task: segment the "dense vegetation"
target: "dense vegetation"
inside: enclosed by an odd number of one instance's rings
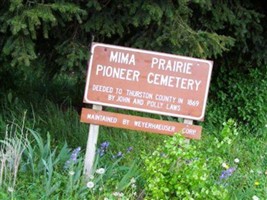
[[[134,1],[104,0],[76,1],[62,0],[5,0],[0,2],[0,81],[1,101],[0,123],[1,139],[0,196],[4,199],[37,199],[65,199],[71,196],[72,199],[89,198],[101,199],[108,198],[115,198],[113,192],[118,196],[123,192],[131,199],[142,198],[173,198],[178,196],[185,199],[200,199],[206,195],[213,199],[250,199],[258,197],[266,198],[267,178],[265,173],[267,164],[266,156],[267,92],[267,21],[266,2],[258,0],[217,1],[209,0],[148,1],[138,0]],[[99,145],[99,149],[104,151],[105,155],[96,160],[96,168],[106,168],[106,174],[99,173],[92,181],[95,185],[95,190],[88,190],[81,176],[83,155],[86,142],[88,126],[79,122],[79,116],[85,84],[86,64],[90,57],[89,50],[92,41],[208,59],[215,61],[205,120],[202,124],[204,128],[202,140],[190,143],[190,147],[183,144],[183,139],[178,136],[168,140],[156,150],[155,146],[162,144],[166,137],[123,130],[102,127],[99,144],[108,141],[105,145]],[[74,149],[79,146],[83,148],[79,158],[66,169],[64,165]],[[167,170],[176,163],[176,156],[181,157],[182,170],[174,170],[175,178]],[[185,154],[172,148],[173,142],[188,150]],[[154,170],[153,165],[162,166],[162,171]],[[221,163],[224,163],[225,172],[221,174]],[[166,157],[159,155],[163,152],[170,155]],[[179,186],[175,185],[176,181],[183,183]],[[165,185],[160,191],[158,185]],[[241,162],[233,162],[237,157]],[[210,187],[215,184],[214,188],[210,192]],[[153,178],[159,174],[158,180]],[[201,183],[201,187],[197,187],[197,183]],[[131,146],[134,151],[128,151]]]
[[[73,104],[80,105],[84,84],[86,68],[86,63],[89,57],[88,49],[92,40],[105,43],[139,48],[214,60],[214,66],[212,84],[209,100],[214,103],[222,105],[223,110],[218,111],[229,117],[236,118],[246,124],[251,124],[250,128],[263,127],[266,118],[262,113],[266,112],[266,94],[263,90],[267,83],[262,81],[266,76],[267,55],[266,48],[266,3],[262,1],[237,1],[233,2],[204,0],[184,1],[154,1],[153,3],[140,0],[136,1],[79,1],[75,3],[71,1],[34,1],[11,0],[1,2],[0,11],[0,46],[1,52],[0,59],[1,67],[0,72],[1,88],[6,94],[10,92],[15,96],[34,98],[40,93],[55,102],[61,103],[68,98],[72,99]],[[68,80],[63,80],[66,76],[72,79],[70,84]],[[217,120],[213,116],[208,120]]]

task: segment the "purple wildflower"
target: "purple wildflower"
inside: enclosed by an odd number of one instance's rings
[[[230,168],[226,170],[223,171],[220,177],[221,181],[223,179],[225,179],[231,176],[236,169],[237,168],[233,167],[231,168]]]
[[[130,153],[133,149],[133,147],[130,147],[127,149],[127,153]]]
[[[101,158],[105,153],[106,152],[102,149],[98,149],[97,152],[100,156]]]
[[[119,151],[117,155],[117,157],[122,157],[123,155],[121,151]]]
[[[64,169],[68,169],[71,163],[71,162],[72,161],[68,160],[65,162]]]
[[[106,149],[108,148],[109,144],[109,142],[105,141],[107,142],[103,142],[101,145],[101,149],[107,150]]]
[[[71,155],[69,160],[67,160],[64,166],[65,169],[69,168],[70,165],[73,164],[77,163],[77,158],[79,153],[81,149],[81,147],[78,147],[72,151]]]
[[[71,155],[70,158],[71,161],[76,162],[77,160],[78,155],[81,149],[79,146],[78,148],[77,148],[73,150]]]
[[[120,150],[117,154],[118,155],[113,156],[115,155],[111,156],[115,159],[115,158],[119,158],[123,156],[123,154]]]
[[[106,152],[109,145],[109,142],[106,141],[106,142],[101,143],[100,148],[97,150],[99,155],[100,155],[101,158],[105,153]]]

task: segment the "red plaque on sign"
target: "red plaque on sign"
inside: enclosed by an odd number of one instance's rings
[[[183,134],[186,138],[193,139],[200,139],[201,135],[202,127],[200,126],[186,124],[166,121],[148,118],[136,116],[127,115],[123,114],[109,112],[90,109],[83,108],[81,115],[81,122],[112,127],[123,128],[133,130],[140,130],[140,131],[156,133],[173,136],[175,132]]]
[[[97,43],[93,43],[91,50],[92,55],[89,63],[88,70],[84,101],[86,103],[101,105],[158,114],[184,118],[195,120],[203,120],[204,116],[211,75],[213,62],[211,61],[181,56],[156,52],[116,46]]]

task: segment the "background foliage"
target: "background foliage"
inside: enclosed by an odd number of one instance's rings
[[[46,98],[61,104],[70,99],[73,105],[80,107],[83,92],[87,61],[89,57],[89,48],[91,41],[139,48],[214,60],[214,65],[210,96],[209,100],[212,105],[223,105],[223,110],[217,106],[215,111],[208,118],[212,123],[218,121],[222,116],[234,118],[249,125],[249,131],[256,127],[262,128],[266,120],[266,86],[265,75],[267,71],[266,30],[267,25],[266,14],[266,3],[262,1],[243,1],[239,0],[234,2],[225,1],[195,0],[163,1],[159,0],[151,2],[140,0],[135,1],[103,0],[98,1],[94,0],[87,1],[53,0],[46,1],[40,0],[5,0],[0,2],[0,74],[1,90],[5,94],[20,97],[29,102],[33,99]]]
[[[157,0],[153,1],[135,0],[91,0],[87,1],[55,0],[1,0],[0,5],[0,158],[0,198],[5,199],[60,199],[103,198],[118,199],[124,195],[130,199],[139,199],[162,196],[171,198],[177,195],[192,196],[199,198],[207,196],[216,198],[227,199],[226,194],[232,199],[262,199],[266,196],[267,178],[267,147],[266,143],[267,117],[267,38],[266,1],[257,0],[253,1],[245,0],[228,1],[224,0]],[[84,90],[86,71],[86,64],[90,56],[89,51],[92,41],[214,60],[214,65],[205,120],[203,123],[202,140],[188,143],[178,136],[172,137],[104,127],[100,128],[98,151],[95,167],[96,171],[95,176],[86,181],[82,175],[84,155],[88,130],[88,125],[79,122],[79,114]],[[104,174],[97,174],[97,168],[106,170]],[[70,166],[66,169],[66,163],[72,159]],[[172,168],[177,164],[183,167]],[[78,156],[77,149],[82,152]],[[178,119],[168,118],[173,121]],[[211,186],[215,187],[210,191]],[[187,180],[178,185],[183,180]]]

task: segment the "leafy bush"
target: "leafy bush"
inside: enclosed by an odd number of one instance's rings
[[[215,85],[211,89],[212,95],[210,96],[207,115],[206,123],[207,127],[210,127],[209,131],[214,132],[215,128],[221,121],[225,121],[229,118],[232,118],[243,124],[242,126],[242,133],[247,134],[260,135],[264,134],[265,125],[267,121],[267,94],[266,90],[267,86],[267,76],[265,71],[261,71],[256,69],[250,69],[248,74],[242,76],[237,76],[236,70],[229,74],[223,71],[216,81]]]
[[[213,179],[211,169],[215,165],[219,165],[216,159],[214,163],[207,164],[206,157],[203,152],[199,152],[195,144],[189,144],[180,134],[176,134],[175,136],[165,141],[163,145],[158,148],[151,156],[145,156],[144,161],[145,165],[144,172],[144,176],[147,182],[145,187],[146,191],[146,198],[149,199],[226,199],[227,195],[227,191],[217,184],[215,179]]]

